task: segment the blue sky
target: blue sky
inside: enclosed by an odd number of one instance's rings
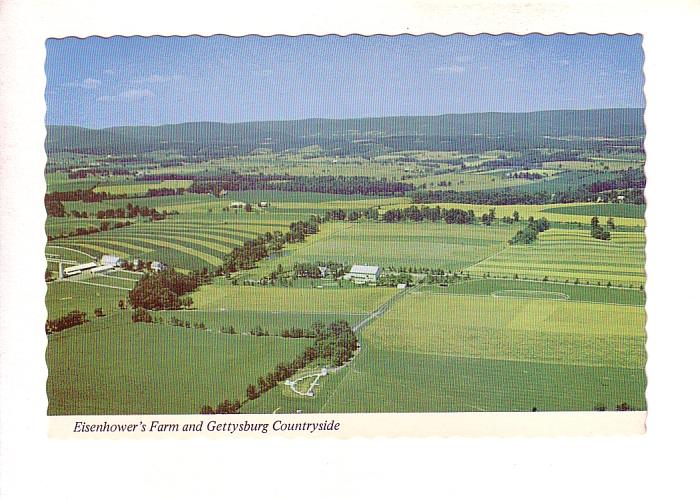
[[[395,37],[332,36],[272,37],[128,37],[47,39],[46,76],[47,123],[100,128],[121,125],[152,125],[198,121],[240,122],[244,121],[412,115],[429,115],[491,111],[515,112],[554,109],[582,109],[644,106],[641,35],[536,35],[418,36],[404,35]]]

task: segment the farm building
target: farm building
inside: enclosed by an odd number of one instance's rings
[[[228,206],[231,208],[239,209],[243,209],[245,207],[245,203],[241,202],[233,202]]]
[[[120,257],[113,255],[103,255],[100,261],[100,264],[104,266],[105,265],[111,265],[114,267],[122,265],[124,262]]]
[[[59,272],[59,277],[68,277],[76,275],[93,268],[97,267],[97,263],[93,262],[89,262],[87,263],[81,264],[73,266],[63,268],[63,275]]]
[[[165,270],[166,266],[163,263],[155,261],[153,262],[152,262],[150,267],[152,271],[159,272]]]
[[[359,265],[353,265],[349,273],[344,275],[342,279],[350,280],[357,284],[370,283],[376,283],[381,273],[381,268],[377,266]]]
[[[105,272],[114,269],[116,266],[113,264],[104,264],[106,265],[101,265],[90,269],[87,271],[94,274],[95,273]]]
[[[320,266],[318,267],[321,277],[325,277],[331,274],[331,269],[325,266]]]
[[[264,208],[269,206],[268,202],[264,201],[262,201],[257,204],[262,208]]]

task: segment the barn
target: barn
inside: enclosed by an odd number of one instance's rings
[[[377,266],[359,265],[352,265],[350,272],[344,275],[342,279],[350,280],[357,284],[372,283],[376,283],[381,274],[381,268]]]

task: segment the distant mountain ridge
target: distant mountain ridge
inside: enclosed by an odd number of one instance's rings
[[[581,138],[608,138],[639,137],[645,134],[642,108],[613,108],[588,110],[561,110],[514,113],[493,112],[428,116],[405,116],[370,118],[330,119],[310,119],[279,121],[263,121],[236,123],[198,122],[153,126],[126,126],[97,129],[56,125],[47,125],[46,151],[51,152],[69,151],[91,153],[136,154],[159,150],[172,150],[187,154],[199,151],[220,154],[242,154],[258,148],[268,148],[275,151],[318,145],[325,149],[378,150],[398,150],[402,148],[445,149],[449,147],[501,139],[539,141],[548,138],[576,137]]]

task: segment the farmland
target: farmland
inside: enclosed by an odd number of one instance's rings
[[[213,129],[198,135],[196,123],[175,142],[177,126],[161,137],[158,129],[103,131],[99,151],[81,152],[66,131],[58,146],[50,134],[47,178],[47,297],[48,320],[56,320],[77,310],[86,313],[84,322],[50,334],[47,351],[49,414],[199,413],[205,404],[216,410],[225,401],[241,403],[235,410],[245,413],[323,412],[504,411],[614,409],[623,402],[634,409],[645,409],[645,213],[640,137],[625,129],[619,137],[585,136],[598,125],[579,126],[567,118],[566,145],[547,136],[500,140],[505,132],[488,120],[482,125],[496,136],[463,135],[474,126],[468,118],[454,135],[396,139],[413,121],[401,118],[393,125],[359,120],[348,133],[319,121],[313,144],[306,130],[293,130],[294,144],[254,143],[286,124],[254,125],[265,132],[231,129],[246,139],[230,146],[228,132],[212,144]],[[60,277],[58,265],[97,264],[104,255],[119,258],[115,268]],[[161,276],[192,285],[136,293]],[[349,279],[356,265],[379,270],[379,282]],[[524,126],[520,116],[504,121],[519,130],[551,129],[552,118]],[[429,116],[415,122],[443,133],[450,126]],[[130,154],[109,153],[111,132],[115,143],[130,145]],[[595,237],[593,216],[608,234],[605,239]],[[389,218],[390,214],[419,213],[419,218]],[[295,392],[283,382],[301,379]],[[138,297],[152,300],[145,308]]]
[[[244,337],[166,327],[156,327],[133,323],[123,317],[98,320],[50,337],[47,353],[47,365],[51,374],[47,386],[49,401],[48,413],[52,415],[145,413],[149,414],[182,413],[198,413],[202,404],[210,401],[226,399],[230,394],[243,392],[246,385],[282,360],[290,359],[301,352],[309,343],[305,340]]]

